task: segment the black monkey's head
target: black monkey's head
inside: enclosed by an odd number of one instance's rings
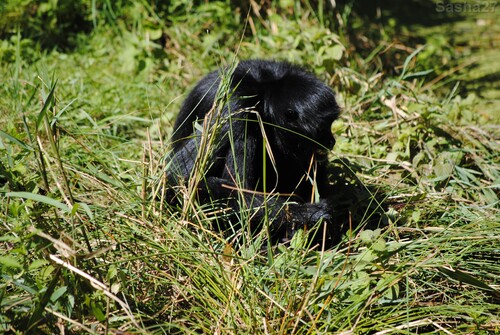
[[[295,65],[284,62],[256,61],[242,61],[234,72],[233,81],[239,83],[236,91],[239,96],[253,97],[245,103],[254,104],[263,122],[267,125],[266,130],[268,136],[272,137],[270,142],[275,144],[278,149],[288,148],[277,151],[291,153],[301,157],[309,156],[314,152],[323,149],[331,149],[335,143],[331,130],[331,124],[339,116],[339,110],[333,91],[326,85],[309,72]]]

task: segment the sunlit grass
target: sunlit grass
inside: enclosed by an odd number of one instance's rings
[[[211,207],[198,205],[192,196],[194,187],[186,188],[185,207],[168,205],[163,198],[165,160],[172,121],[187,90],[206,70],[235,56],[237,38],[219,46],[208,36],[195,40],[196,27],[205,25],[205,16],[195,16],[163,29],[170,35],[165,48],[179,57],[157,58],[153,45],[139,42],[148,34],[154,34],[150,26],[99,28],[75,52],[40,52],[37,59],[27,59],[29,45],[19,39],[1,48],[13,53],[10,61],[1,64],[0,73],[5,82],[0,88],[0,232],[0,329],[8,333],[63,333],[109,333],[306,334],[329,333],[351,334],[434,333],[444,332],[485,334],[499,332],[500,220],[498,205],[499,158],[499,128],[492,115],[476,109],[486,101],[478,94],[461,94],[461,84],[454,84],[455,72],[428,81],[417,61],[435,61],[434,54],[412,47],[398,65],[399,75],[388,75],[375,68],[377,53],[361,61],[357,52],[341,48],[348,42],[327,32],[305,6],[299,16],[287,17],[286,11],[275,10],[277,17],[253,18],[253,26],[241,46],[239,57],[248,57],[254,49],[259,56],[288,58],[308,64],[335,88],[345,113],[333,127],[338,142],[331,156],[335,175],[347,185],[339,185],[339,203],[352,212],[348,220],[364,225],[382,217],[383,225],[350,231],[333,250],[312,249],[304,235],[296,234],[289,247],[263,248],[264,235],[243,238],[236,246],[209,228],[216,215]],[[324,43],[332,47],[310,61],[310,54]],[[158,19],[148,11],[138,11],[136,20],[149,17],[148,25]],[[288,54],[280,46],[293,44],[294,33],[298,47]],[[342,59],[334,62],[327,58],[341,52]],[[225,13],[207,5],[206,13]],[[295,29],[298,25],[304,29],[299,36]],[[229,33],[229,22],[221,36]],[[113,33],[123,28],[123,35]]]

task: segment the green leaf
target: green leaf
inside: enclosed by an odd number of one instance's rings
[[[64,108],[62,108],[52,120],[50,124],[51,124],[52,127],[62,115],[77,99],[78,98],[75,98],[67,104]]]
[[[57,84],[57,80],[51,88],[51,89],[49,93],[39,114],[37,118],[36,127],[37,131],[39,129],[40,125],[46,114],[47,109],[53,104],[53,98],[55,90]]]
[[[434,72],[434,70],[432,69],[428,69],[430,70],[427,70],[416,72],[406,74],[402,79],[406,80],[407,79],[414,77],[417,77],[424,76],[430,73]]]
[[[374,241],[379,237],[381,233],[381,229],[377,228],[378,229],[372,230],[367,229],[360,232],[360,239],[365,243],[370,244]]]
[[[0,264],[1,264],[6,267],[17,268],[21,268],[22,266],[18,261],[17,259],[11,256],[0,256]]]
[[[493,205],[497,203],[499,199],[498,198],[497,194],[492,189],[488,188],[483,188],[482,191],[483,197],[486,203]]]
[[[371,246],[373,250],[378,251],[385,251],[387,249],[386,246],[385,240],[381,238],[378,238]]]
[[[447,179],[452,175],[454,169],[454,165],[450,163],[444,163],[438,162],[433,168],[436,178],[432,180],[437,181],[439,181]]]
[[[418,53],[422,51],[425,46],[422,46],[418,48],[407,57],[403,65],[403,70],[401,74],[400,79],[401,81],[405,76],[410,62]]]
[[[361,231],[359,236],[360,236],[361,241],[365,242],[363,243],[368,243],[372,241],[374,234],[375,233],[371,230],[368,229]]]
[[[291,240],[290,245],[293,248],[302,248],[305,244],[306,241],[305,236],[305,232],[304,234],[303,230],[298,230],[293,236]]]
[[[163,33],[161,29],[146,29],[146,31],[149,35],[149,39],[153,41],[161,38]]]
[[[35,259],[29,266],[29,270],[33,270],[48,264],[50,263],[46,260],[42,259]]]
[[[11,235],[3,235],[5,236],[0,236],[0,242],[8,242],[13,243],[21,241],[19,240],[21,239],[17,236]]]
[[[366,265],[371,263],[379,257],[370,249],[366,249],[356,257],[358,261],[358,264],[356,265],[356,269],[363,269],[367,267]]]
[[[86,203],[81,202],[79,203],[78,203],[83,209],[88,216],[92,221],[93,217],[94,219],[93,214],[90,208]]]
[[[92,311],[95,317],[100,321],[104,321],[106,318],[104,313],[103,312],[103,308],[97,303],[91,302],[91,305]]]
[[[459,270],[453,270],[442,267],[440,267],[437,269],[451,278],[478,288],[493,292],[495,295],[500,297],[500,292],[482,281],[466,273]]]
[[[9,192],[4,194],[6,195],[4,196],[11,197],[15,197],[33,200],[34,201],[44,203],[48,205],[53,206],[62,210],[69,213],[71,211],[70,207],[54,199],[41,195],[28,192]]]
[[[325,50],[325,54],[328,59],[340,60],[342,58],[343,52],[343,48],[342,46],[337,44],[338,45],[336,45],[329,47]]]
[[[63,286],[54,291],[51,296],[50,299],[52,302],[56,302],[67,290],[67,286]]]
[[[14,137],[0,130],[0,136],[3,137],[11,142],[16,144],[27,150],[32,151],[33,151],[33,148],[32,148],[28,145]]]
[[[387,288],[383,294],[383,296],[385,299],[393,301],[399,298],[400,294],[400,289],[398,284],[397,283]],[[389,285],[386,284],[391,281],[388,280],[394,281],[398,281],[397,280],[396,276],[389,276],[391,277],[384,278],[379,281],[380,286],[381,288],[385,288]]]

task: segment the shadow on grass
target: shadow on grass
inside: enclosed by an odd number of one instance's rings
[[[363,229],[374,229],[384,227],[388,222],[386,214],[387,210],[385,202],[387,195],[385,191],[378,185],[366,185],[356,176],[356,172],[361,171],[361,167],[345,159],[338,159],[331,162],[329,174],[332,185],[332,195],[328,200],[334,210],[334,212],[323,236],[320,226],[318,230],[312,237],[312,245],[316,244],[321,246],[323,242],[325,249],[331,249],[340,243],[344,235],[351,231],[355,233]]]
[[[396,19],[398,24],[403,25],[419,25],[432,26],[462,20],[462,15],[460,11],[452,11],[449,5],[449,1],[438,1],[426,0],[422,1],[414,0],[403,1],[395,0],[359,0],[353,2],[352,11],[360,17],[367,23],[377,21],[385,23],[392,19]]]

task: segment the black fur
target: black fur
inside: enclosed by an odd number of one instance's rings
[[[233,213],[238,213],[243,200],[250,211],[251,225],[253,231],[259,230],[264,220],[268,218],[270,235],[274,242],[287,240],[297,228],[311,227],[319,221],[331,224],[332,207],[326,200],[331,193],[327,173],[327,152],[334,147],[335,141],[331,133],[331,123],[339,116],[339,109],[332,90],[309,72],[291,63],[260,60],[241,61],[231,76],[229,100],[223,105],[220,114],[223,119],[222,126],[209,128],[216,135],[215,148],[205,171],[205,177],[198,186],[198,199],[202,204],[219,200],[219,206],[231,208]],[[218,70],[209,74],[199,82],[185,100],[174,126],[172,141],[173,150],[167,171],[167,178],[172,185],[179,185],[188,181],[195,164],[201,137],[200,127],[194,130],[193,124],[196,120],[200,124],[215,105],[221,74]],[[225,219],[219,229],[227,229],[229,220],[233,226],[239,221],[236,214]],[[271,150],[266,152],[264,160],[265,137]],[[318,202],[313,202],[316,192],[322,200]]]

